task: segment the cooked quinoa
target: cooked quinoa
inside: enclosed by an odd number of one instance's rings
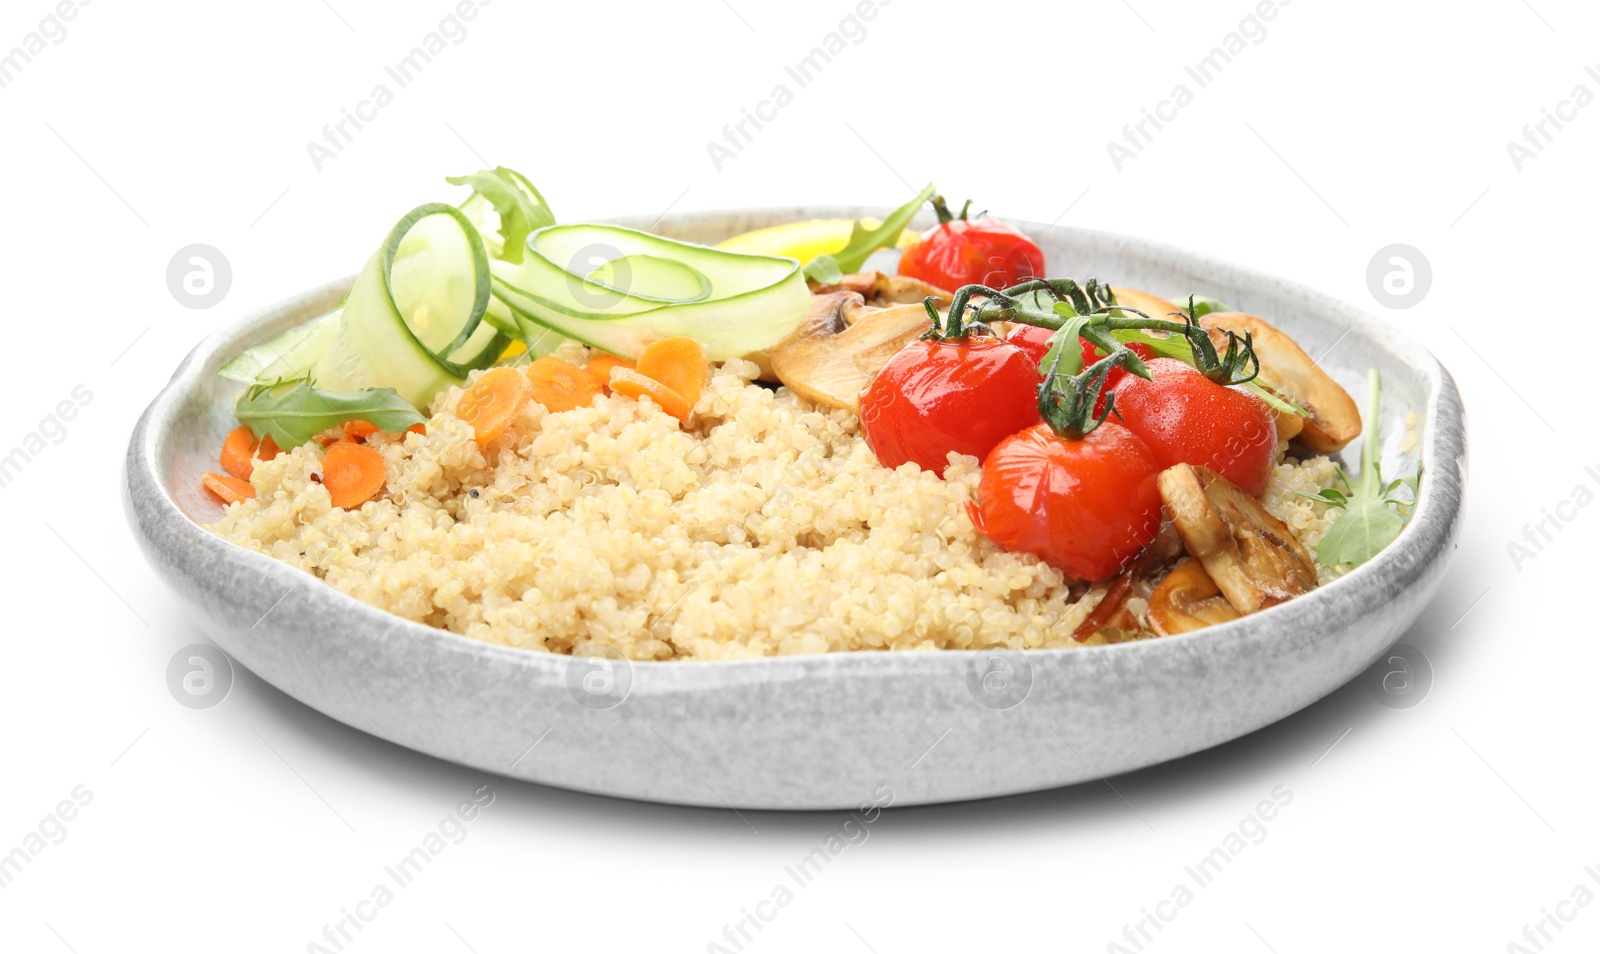
[[[1030,555],[1008,553],[976,532],[966,513],[981,474],[978,459],[956,457],[944,480],[909,463],[893,471],[879,465],[849,411],[818,408],[788,391],[756,385],[757,365],[736,359],[714,368],[688,430],[649,401],[601,395],[589,406],[553,415],[532,402],[502,438],[482,447],[454,413],[459,387],[436,397],[425,434],[373,435],[367,441],[387,459],[387,490],[355,511],[334,508],[318,479],[323,449],[313,442],[255,465],[256,498],[231,506],[211,530],[225,539],[301,568],[352,596],[397,615],[487,642],[562,654],[604,644],[633,659],[725,659],[845,650],[1079,647],[1128,637],[1112,630],[1078,643],[1072,635],[1106,590],[1070,579]],[[1325,457],[1279,463],[1263,501],[1312,551],[1333,520],[1327,506],[1296,495],[1334,485],[1337,467]],[[1140,619],[1152,584],[1145,580],[1127,606]],[[581,348],[563,355],[582,363]]]

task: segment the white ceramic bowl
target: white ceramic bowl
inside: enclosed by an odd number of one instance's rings
[[[125,488],[130,523],[150,560],[220,646],[261,677],[302,702],[363,731],[434,756],[500,774],[572,789],[671,803],[777,809],[849,808],[868,802],[886,784],[900,806],[1018,793],[1099,778],[1177,758],[1249,733],[1312,703],[1360,673],[1409,627],[1437,589],[1457,534],[1466,468],[1462,405],[1450,376],[1427,351],[1347,304],[1271,276],[1152,242],[1106,233],[1016,222],[1041,244],[1054,275],[1093,277],[1158,293],[1210,295],[1283,326],[1357,395],[1369,366],[1383,374],[1386,435],[1411,411],[1419,415],[1420,444],[1407,455],[1390,453],[1384,470],[1397,474],[1420,453],[1427,467],[1415,516],[1401,538],[1376,558],[1328,587],[1239,621],[1185,635],[1107,647],[1000,654],[965,652],[860,653],[724,662],[618,663],[607,673],[591,662],[485,644],[404,620],[358,602],[296,569],[223,542],[200,528],[221,513],[197,482],[214,465],[238,387],[214,372],[245,346],[330,309],[350,285],[341,280],[246,317],[191,352],[142,417],[127,448]],[[744,230],[800,219],[882,213],[862,208],[788,208],[684,215],[625,223],[708,244]]]

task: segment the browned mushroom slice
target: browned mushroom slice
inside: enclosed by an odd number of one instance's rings
[[[872,310],[899,304],[920,304],[930,296],[936,299],[936,306],[943,310],[948,306],[951,296],[950,292],[914,278],[886,275],[880,271],[845,275],[839,284],[815,288],[812,299],[836,294],[854,292],[861,300],[834,307],[847,327]],[[774,369],[771,350],[745,355],[760,368],[759,380],[784,384]],[[800,328],[805,329],[807,321],[803,321]],[[873,369],[874,374],[881,363]]]
[[[1199,561],[1235,610],[1246,615],[1309,591],[1316,585],[1317,575],[1310,556],[1287,526],[1266,511],[1255,498],[1204,467],[1178,464],[1160,473],[1158,484],[1160,492],[1188,552]]]
[[[1280,445],[1288,442],[1303,433],[1306,418],[1291,411],[1285,411],[1274,408],[1270,408],[1274,416],[1274,423]]]
[[[794,332],[771,352],[771,366],[779,381],[804,398],[824,406],[847,409],[859,413],[859,393],[898,350],[930,327],[926,310],[918,303],[878,309],[864,307],[861,295],[847,290],[813,296],[811,309]]]
[[[1227,330],[1242,337],[1246,332],[1252,336],[1254,350],[1260,362],[1260,378],[1262,383],[1296,403],[1311,416],[1301,419],[1303,426],[1297,436],[1301,444],[1317,453],[1336,453],[1360,435],[1362,427],[1358,407],[1349,394],[1321,368],[1292,338],[1258,317],[1238,312],[1217,312],[1205,316],[1200,320],[1220,345]]]
[[[1111,290],[1118,305],[1138,310],[1150,318],[1165,320],[1174,320],[1173,313],[1182,313],[1182,309],[1171,301],[1135,289],[1114,287]]]
[[[1222,594],[1201,563],[1191,559],[1180,563],[1162,580],[1150,597],[1146,620],[1153,630],[1163,636],[1178,634],[1237,619],[1241,616]]]
[[[835,285],[816,287],[813,294],[826,294],[836,291],[853,291],[860,294],[869,307],[884,307],[894,304],[922,303],[928,297],[937,298],[940,305],[947,305],[951,298],[951,292],[918,279],[875,271],[846,275]]]
[[[877,279],[874,284],[872,294],[866,296],[869,304],[881,306],[892,304],[920,304],[928,297],[936,298],[938,306],[948,306],[953,293],[918,279],[902,276],[888,276],[877,272]]]

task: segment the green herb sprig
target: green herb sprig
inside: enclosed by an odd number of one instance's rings
[[[1369,369],[1367,431],[1363,443],[1361,467],[1355,484],[1341,469],[1339,476],[1346,489],[1326,488],[1315,494],[1303,493],[1299,495],[1339,508],[1342,512],[1318,544],[1318,563],[1330,567],[1342,564],[1359,565],[1369,560],[1395,540],[1403,530],[1420,487],[1421,465],[1412,477],[1385,482],[1381,472],[1381,447],[1379,423],[1381,384],[1378,369]],[[1403,487],[1411,489],[1411,501],[1393,495]]]

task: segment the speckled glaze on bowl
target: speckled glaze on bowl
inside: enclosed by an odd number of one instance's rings
[[[569,658],[484,644],[407,621],[360,603],[299,570],[223,542],[201,529],[221,511],[197,486],[232,422],[229,410],[238,386],[216,376],[217,367],[242,348],[333,307],[350,283],[335,282],[251,315],[199,345],[145,412],[127,448],[125,490],[129,520],[150,561],[220,646],[261,677],[300,701],[365,732],[449,761],[553,786],[661,802],[774,809],[857,808],[887,784],[898,805],[951,801],[1045,789],[1133,770],[1215,746],[1288,716],[1356,676],[1407,630],[1438,587],[1457,534],[1465,473],[1464,419],[1451,376],[1427,351],[1345,303],[1274,277],[1164,245],[1108,233],[1017,223],[1040,242],[1055,274],[1091,276],[1160,293],[1208,294],[1281,325],[1356,395],[1370,366],[1383,373],[1386,437],[1410,411],[1418,415],[1420,444],[1403,455],[1387,440],[1386,473],[1423,456],[1428,468],[1415,516],[1401,538],[1380,556],[1330,586],[1253,616],[1195,633],[1117,646],[1012,653],[1010,681],[1030,685],[1021,704],[997,709],[979,703],[968,682],[997,667],[985,654],[966,652],[858,653],[727,662],[633,663],[627,699],[608,710],[581,706],[568,686]],[[625,223],[708,244],[750,228],[815,217],[856,217],[881,210],[813,207],[688,214]]]

